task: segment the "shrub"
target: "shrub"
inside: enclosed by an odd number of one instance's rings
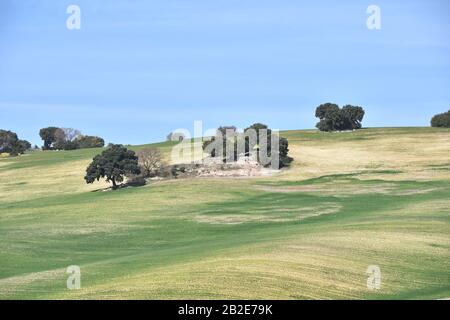
[[[145,178],[141,175],[129,175],[131,176],[127,176],[127,185],[135,187],[143,186],[147,183],[146,182]]]

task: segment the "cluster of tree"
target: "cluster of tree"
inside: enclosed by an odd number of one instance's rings
[[[439,127],[450,128],[450,110],[447,112],[435,115],[431,120],[431,126],[434,127]]]
[[[59,150],[71,150],[83,148],[92,148],[103,147],[105,143],[103,139],[99,137],[94,136],[82,135],[80,131],[76,129],[70,128],[47,127],[40,130],[39,134],[43,141],[44,141],[43,150],[50,150],[54,149]]]
[[[238,157],[242,155],[247,157],[252,154],[256,154],[256,160],[261,164],[265,166],[275,166],[279,168],[287,166],[292,162],[293,158],[288,156],[289,149],[287,139],[271,133],[272,131],[267,125],[259,123],[255,123],[244,130],[242,134],[238,133],[235,126],[223,126],[218,128],[215,136],[203,142],[203,150],[208,153],[212,157],[221,157],[223,162],[230,162],[237,161]],[[273,143],[278,144],[278,148],[273,148]],[[244,146],[241,150],[239,146]],[[276,164],[273,162],[277,160]]]
[[[4,130],[0,129],[0,153],[8,153],[13,156],[15,156],[23,153],[31,148],[31,144],[28,141],[19,139],[16,133],[8,130]]]
[[[354,130],[362,128],[361,122],[363,119],[365,112],[363,108],[358,106],[347,105],[341,108],[337,105],[332,103],[325,103],[317,107],[315,115],[320,120],[316,126],[319,130],[324,131],[333,131]]]
[[[92,162],[86,170],[85,182],[92,183],[96,180],[103,178],[112,183],[112,189],[118,189],[118,183],[123,182],[126,176],[128,185],[138,186],[146,183],[146,178],[153,177],[160,174],[165,164],[161,153],[158,148],[145,148],[140,150],[137,155],[134,151],[128,149],[122,145],[114,144],[110,144],[107,149],[100,154],[94,157]]]

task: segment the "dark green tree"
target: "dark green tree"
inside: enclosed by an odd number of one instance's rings
[[[244,156],[249,156],[251,152],[256,152],[256,160],[265,166],[273,166],[272,160],[278,154],[274,154],[274,152],[278,152],[279,160],[279,168],[289,165],[292,161],[294,159],[288,156],[288,140],[285,138],[281,138],[277,135],[273,137],[278,139],[279,150],[272,150],[272,130],[266,125],[261,123],[256,123],[244,129],[244,134],[236,134],[236,127],[232,126],[222,127],[218,127],[216,136],[204,141],[203,146],[204,150],[213,143],[209,150],[211,158],[221,156],[217,152],[220,146],[218,143],[222,142],[222,157],[224,162],[232,162],[237,160],[239,155],[238,153],[244,152]],[[243,143],[244,150],[238,150],[238,145],[242,145],[239,143]],[[270,158],[263,159],[261,158],[263,154]],[[225,131],[229,131],[227,136],[225,138]],[[257,134],[254,138],[250,139],[253,134]],[[249,132],[249,130],[254,130],[254,132]],[[220,135],[222,139],[217,138]]]
[[[339,110],[339,106],[337,104],[331,103],[326,103],[319,105],[316,109],[316,111],[315,116],[321,120],[326,118],[329,113],[335,111]]]
[[[39,134],[41,138],[44,142],[43,150],[49,150],[52,148],[52,144],[56,141],[55,133],[60,129],[56,127],[46,127],[48,128],[44,128],[40,129]]]
[[[31,148],[31,144],[25,140],[19,140],[17,134],[11,131],[7,130],[0,130],[0,153],[5,152],[11,155],[15,156],[23,153],[27,150]]]
[[[138,157],[136,156],[134,151],[128,149],[121,145],[113,144],[100,154],[94,157],[92,162],[86,170],[86,175],[85,177],[86,183],[93,183],[96,179],[97,181],[101,178],[106,178],[106,181],[112,183],[112,188],[117,190],[117,183],[121,183],[126,175],[136,175],[141,173],[138,163]]]
[[[315,115],[320,120],[316,126],[319,130],[323,131],[352,130],[360,129],[362,127],[361,122],[363,119],[365,112],[363,108],[358,106],[347,105],[340,109],[338,105],[330,103],[326,103],[317,107]]]
[[[237,128],[234,126],[220,126],[216,131],[216,136],[215,136],[203,141],[203,150],[206,150],[212,143],[211,149],[209,152],[211,157],[217,157],[222,156],[223,162],[232,161],[236,161],[237,157],[237,145],[236,132]],[[222,145],[221,147],[222,151],[222,155],[218,154],[219,149],[220,145],[217,144],[222,140]],[[227,146],[234,150],[233,154],[227,154]]]
[[[279,162],[278,165],[278,169],[289,165],[294,159],[288,156],[289,149],[288,146],[288,140],[275,134],[274,138],[278,139],[279,149],[275,151],[272,147],[272,131],[267,125],[260,123],[255,123],[244,130],[254,129],[257,135],[256,138],[256,145],[251,143],[250,144],[250,139],[246,136],[245,147],[245,153],[248,155],[250,151],[256,148],[258,153],[257,159],[261,164],[261,159],[259,153],[263,150],[267,150],[267,156],[271,158],[271,159],[275,159],[276,153],[278,153]],[[263,137],[264,131],[267,136],[265,140]],[[272,163],[265,165],[269,166],[273,164]]]
[[[435,115],[431,120],[431,126],[434,127],[439,127],[450,128],[450,110],[447,112]]]
[[[13,155],[17,155],[22,154],[26,151],[30,149],[31,149],[31,143],[26,140],[18,140],[13,147],[11,153]]]
[[[280,137],[279,144],[279,154],[280,168],[283,167],[289,166],[293,159],[292,157],[288,156],[289,148],[288,140],[286,138],[282,137]]]
[[[17,134],[11,131],[7,130],[1,130],[0,128],[0,152],[3,152],[10,153],[13,147],[17,142],[18,138]]]
[[[358,106],[347,105],[342,108],[342,114],[343,112],[345,118],[348,119],[348,123],[345,124],[352,129],[359,129],[362,127],[361,123],[364,117],[365,113],[364,109],[362,107]]]
[[[244,132],[246,132],[250,129],[251,129],[255,130],[256,134],[256,145],[254,142],[250,142],[250,138],[249,137],[245,137],[245,154],[248,155],[252,149],[257,148],[259,149],[265,146],[260,146],[261,142],[262,133],[261,130],[266,130],[267,139],[267,143],[270,144],[271,134],[271,129],[269,129],[267,125],[260,123],[255,123],[245,129]],[[270,146],[268,146],[268,155],[270,155]]]

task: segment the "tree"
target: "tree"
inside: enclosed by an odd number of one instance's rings
[[[138,152],[138,162],[141,169],[142,174],[146,177],[150,177],[154,175],[163,165],[163,161],[161,153],[158,148],[144,148]]]
[[[185,138],[185,137],[184,133],[180,132],[171,132],[166,136],[167,141],[173,141],[182,142]]]
[[[54,134],[55,140],[53,144],[54,149],[65,150],[71,150],[78,149],[78,144],[76,140],[80,135],[81,137],[81,133],[79,130],[71,128],[58,128],[55,132]]]
[[[431,120],[431,126],[434,127],[439,127],[450,128],[450,110],[447,112],[435,115]]]
[[[272,135],[271,129],[268,129],[268,126],[264,124],[260,123],[255,123],[248,127],[244,130],[244,133],[246,133],[250,130],[254,130],[256,134],[256,139],[255,141],[251,141],[251,140],[247,135],[245,138],[245,154],[248,155],[250,154],[251,150],[257,149],[257,157],[258,161],[260,160],[259,155],[261,149],[262,151],[262,148],[267,148],[267,152],[268,156],[270,156],[271,148],[270,143],[271,145],[271,133]],[[268,145],[266,146],[261,145],[261,140],[262,134],[265,130],[266,136],[266,140]]]
[[[342,113],[343,113],[345,118],[349,120],[349,126],[353,129],[359,129],[362,127],[361,123],[364,117],[365,113],[365,112],[363,108],[359,106],[345,105],[342,109]]]
[[[277,164],[273,161],[278,155],[278,168],[288,166],[294,159],[288,156],[288,140],[285,138],[280,138],[278,135],[272,134],[272,130],[266,125],[261,123],[255,123],[244,130],[244,134],[236,134],[236,127],[232,126],[225,126],[219,127],[216,131],[216,136],[209,138],[211,139],[203,141],[203,150],[207,150],[211,157],[222,157],[224,162],[232,162],[238,160],[238,153],[243,152],[247,158],[252,152],[256,152],[256,161],[265,166],[276,166]],[[272,139],[279,144],[278,150],[272,150]],[[220,153],[220,148],[222,151],[222,156]],[[219,144],[222,140],[222,146]],[[237,150],[243,147],[243,150]]]
[[[55,134],[55,132],[60,128],[54,127],[46,127],[48,128],[44,128],[40,129],[39,134],[42,139],[44,142],[43,150],[49,150],[52,148],[52,144],[56,141]]]
[[[65,140],[68,141],[73,141],[79,137],[80,135],[81,137],[81,131],[77,129],[71,128],[62,128],[60,129],[64,132]]]
[[[99,148],[104,146],[105,144],[105,140],[100,137],[94,136],[80,135],[82,136],[77,137],[75,141],[77,144],[79,149],[80,148]]]
[[[217,128],[215,136],[203,141],[203,150],[208,150],[211,157],[222,157],[223,162],[232,161],[237,161],[237,141],[236,134],[237,128],[234,126],[222,126]],[[231,154],[227,154],[227,146],[231,146],[230,148],[235,151]],[[219,154],[220,150],[223,151],[221,155]],[[222,140],[222,145],[219,144]],[[211,144],[213,145],[208,148]]]
[[[288,141],[286,138],[280,137],[277,134],[273,137],[271,129],[266,125],[261,123],[256,123],[245,129],[244,133],[245,132],[250,129],[255,130],[256,134],[256,144],[251,142],[247,136],[246,138],[245,151],[248,155],[252,149],[256,148],[258,153],[257,159],[260,164],[262,160],[260,154],[263,150],[269,158],[270,162],[263,165],[270,166],[276,165],[272,161],[278,156],[279,161],[277,166],[280,168],[290,165],[294,158],[288,156],[289,149],[288,146]],[[278,139],[278,151],[272,147],[272,139]],[[264,133],[267,135],[265,139],[262,139]]]
[[[320,105],[316,108],[316,111],[315,116],[321,120],[325,119],[327,115],[331,112],[339,110],[339,106],[337,104],[329,103],[325,103]]]
[[[224,137],[228,135],[228,137],[230,137],[236,134],[237,128],[234,126],[222,126],[217,129],[217,134],[222,134],[223,136]]]
[[[117,189],[117,183],[123,182],[125,175],[135,175],[141,173],[138,163],[138,157],[136,156],[134,151],[128,149],[121,145],[113,144],[100,154],[94,157],[92,162],[86,170],[86,174],[85,179],[88,184],[100,179],[101,178],[106,178],[106,181],[112,183],[112,189]]]
[[[31,143],[26,140],[18,140],[15,144],[12,150],[11,154],[13,155],[17,155],[22,154],[26,151],[30,149],[31,149]]]
[[[0,153],[4,152],[14,156],[24,153],[27,150],[31,148],[31,144],[25,140],[19,140],[17,134],[11,131],[7,130],[0,130]]]
[[[13,147],[18,140],[17,134],[11,131],[7,130],[0,130],[0,152],[10,153]]]
[[[362,127],[361,122],[365,114],[364,108],[357,106],[347,105],[340,109],[338,105],[331,103],[326,103],[321,105],[316,108],[315,116],[320,120],[316,126],[320,131],[352,130],[360,129]]]
[[[279,144],[279,154],[280,168],[282,167],[289,166],[290,164],[293,160],[293,158],[288,156],[289,149],[288,146],[289,146],[288,141],[286,138],[282,137],[280,137]]]
[[[65,150],[66,148],[66,139],[64,131],[60,128],[59,127],[56,131],[55,129],[54,137],[54,141],[52,145],[53,148],[59,150]]]

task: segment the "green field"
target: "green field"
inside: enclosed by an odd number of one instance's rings
[[[177,179],[151,183],[143,187],[93,192],[106,186],[104,182],[86,185],[83,179],[85,168],[99,149],[37,152],[14,158],[0,159],[0,299],[314,299],[427,299],[450,298],[450,130],[430,128],[379,128],[341,133],[323,133],[316,131],[286,131],[281,134],[289,139],[291,154],[295,160],[291,167],[273,176],[252,178],[209,178]],[[81,267],[81,290],[66,289],[66,268],[69,264]],[[366,269],[370,264],[381,267],[382,281],[381,290],[368,290]],[[168,156],[172,143],[157,144]],[[136,151],[143,146],[131,147]]]

